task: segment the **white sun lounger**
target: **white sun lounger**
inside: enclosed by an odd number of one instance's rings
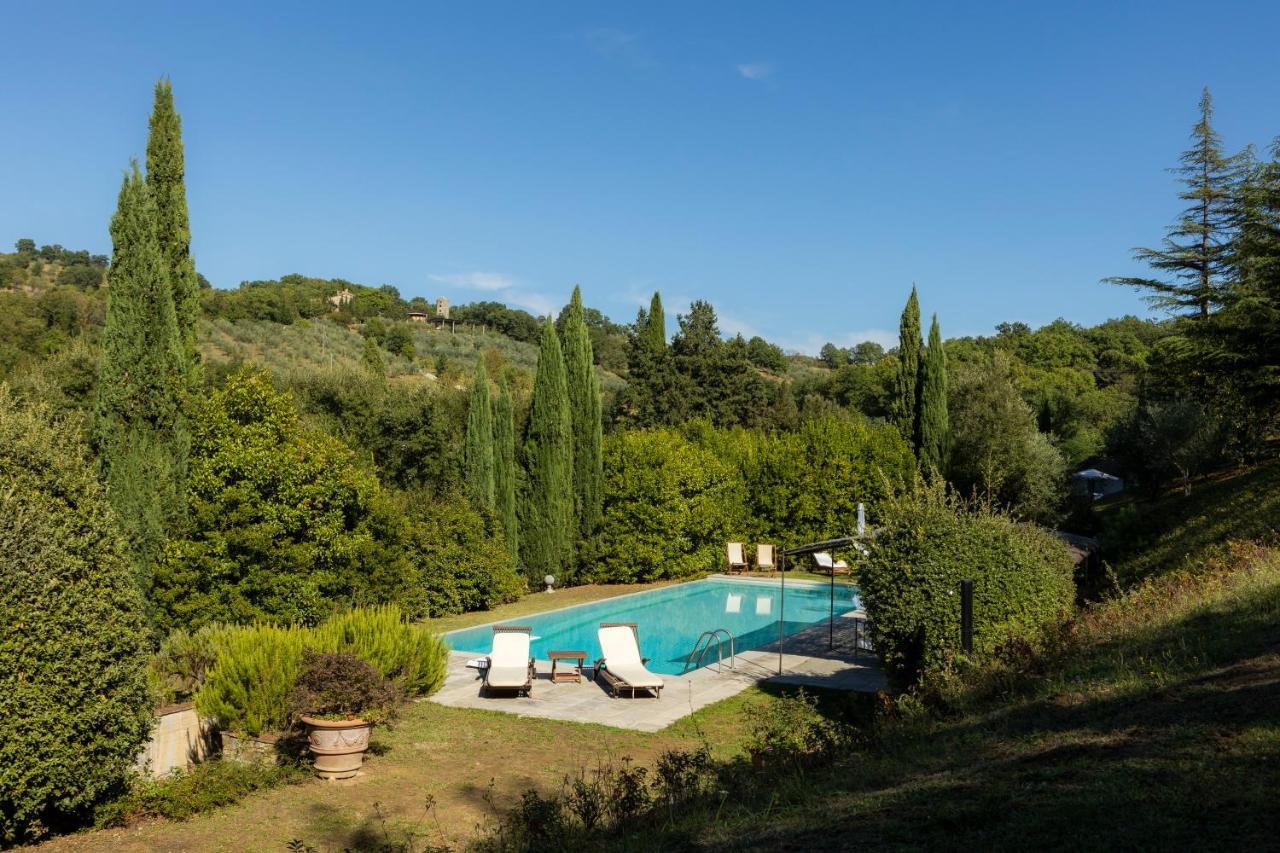
[[[844,560],[834,561],[830,552],[818,552],[813,554],[814,560],[818,568],[829,574],[849,574],[849,568],[847,564]]]
[[[623,691],[628,691],[633,699],[637,690],[651,690],[655,697],[660,699],[660,692],[664,684],[663,680],[645,668],[648,659],[640,656],[636,623],[602,623],[598,631],[602,658],[595,663],[597,681],[602,678],[616,697]]]
[[[511,690],[530,696],[535,670],[534,660],[530,655],[531,628],[526,626],[500,625],[493,628],[493,650],[486,660],[482,691],[499,690]]]

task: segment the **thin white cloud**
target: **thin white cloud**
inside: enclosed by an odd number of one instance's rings
[[[729,315],[718,314],[718,323],[723,334],[728,337],[732,337],[736,335],[741,335],[747,339],[760,335],[760,332],[751,324]]]
[[[555,301],[547,295],[535,292],[523,291],[511,291],[506,294],[506,300],[509,304],[526,309],[538,316],[554,316],[558,311]]]
[[[744,63],[736,65],[737,72],[744,78],[751,80],[762,80],[772,76],[775,70],[773,63],[765,62],[754,62],[752,63]]]
[[[800,337],[784,337],[772,340],[786,351],[813,356],[817,356],[823,345],[829,342],[839,347],[850,347],[865,341],[871,341],[879,344],[887,350],[898,345],[898,333],[894,330],[874,329],[856,330],[825,336],[815,333]]]
[[[633,49],[639,38],[639,34],[611,27],[599,27],[583,31],[581,37],[592,51],[602,56],[613,57]]]
[[[436,282],[462,288],[485,291],[493,291],[508,290],[516,285],[516,281],[512,276],[501,273],[478,271],[443,274],[432,274],[427,277]]]
[[[641,33],[610,27],[598,27],[579,31],[569,37],[582,43],[593,53],[605,60],[638,71],[651,70],[659,64]]]

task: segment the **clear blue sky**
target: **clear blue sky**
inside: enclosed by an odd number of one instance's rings
[[[1134,293],[1098,283],[1103,276],[1136,272],[1128,249],[1156,241],[1179,207],[1168,168],[1185,145],[1202,84],[1215,92],[1219,128],[1231,148],[1280,135],[1280,3],[1202,4],[585,3],[284,4],[206,4],[31,4],[6,7],[0,69],[1,242],[24,236],[104,253],[122,168],[143,151],[154,80],[169,74],[184,121],[189,198],[198,268],[219,287],[293,272],[399,286],[402,294],[497,299],[539,310],[561,305],[578,282],[588,302],[623,322],[658,288],[672,316],[695,297],[714,302],[727,332],[759,333],[797,349],[891,335],[912,281],[948,336],[986,332],[1004,319],[1043,324],[1061,315],[1084,324],[1144,309]]]

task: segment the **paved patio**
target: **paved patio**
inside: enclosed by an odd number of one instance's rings
[[[860,638],[865,614],[852,612],[836,618],[833,627],[834,648],[829,648],[829,625],[813,626],[786,638],[780,676],[777,642],[763,648],[739,653],[733,669],[726,662],[718,673],[714,663],[682,676],[662,675],[666,685],[659,700],[642,695],[636,698],[614,698],[591,677],[590,660],[582,683],[551,683],[549,661],[536,661],[537,675],[530,698],[502,693],[487,697],[480,696],[481,679],[478,672],[464,665],[477,655],[452,651],[445,685],[428,700],[447,706],[488,710],[518,715],[599,724],[654,733],[696,710],[732,696],[761,681],[870,693],[884,687],[884,678],[876,660]]]

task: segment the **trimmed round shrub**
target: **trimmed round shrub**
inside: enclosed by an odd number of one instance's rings
[[[6,386],[0,385],[0,842],[6,844],[33,839],[79,820],[90,806],[120,784],[149,733],[150,721],[143,601],[113,515],[74,429],[50,423],[45,409],[19,409]]]
[[[1066,546],[1045,529],[1016,521],[987,505],[969,506],[949,495],[937,484],[892,502],[887,523],[878,529],[868,557],[856,570],[873,642],[890,679],[899,686],[909,685],[922,673],[942,667],[960,650],[960,580],[974,579],[973,638],[975,655],[986,655],[1007,638],[1032,636],[1044,625],[1071,608],[1074,599],[1073,564]]]
[[[684,577],[719,568],[726,539],[741,527],[743,516],[742,482],[736,470],[707,450],[694,445],[672,429],[621,431],[605,438],[603,455],[605,478],[603,519],[598,540],[598,558],[583,569],[584,580],[625,583]]]

